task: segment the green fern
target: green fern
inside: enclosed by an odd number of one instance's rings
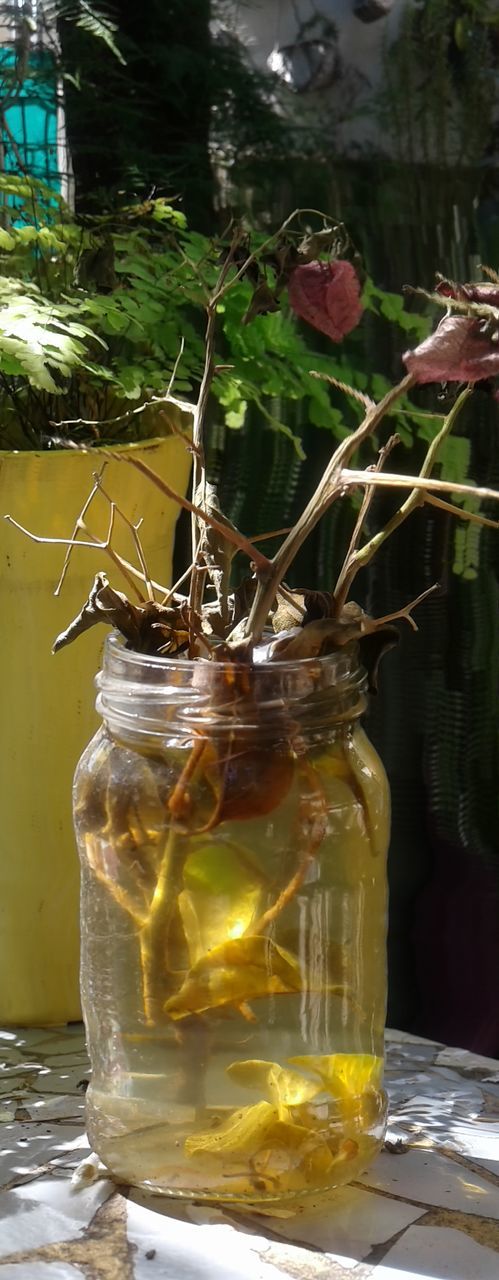
[[[32,387],[56,395],[64,392],[65,382],[76,367],[84,367],[95,338],[91,330],[74,319],[76,309],[69,304],[54,304],[43,297],[37,286],[24,284],[17,279],[0,278],[0,372],[8,376],[25,376]],[[96,339],[104,346],[102,339]]]

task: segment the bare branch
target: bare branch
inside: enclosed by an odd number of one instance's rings
[[[258,640],[263,630],[279,584],[299,549],[333,501],[349,487],[346,477],[354,474],[344,470],[345,465],[365,440],[372,435],[385,415],[391,410],[393,404],[414,385],[415,378],[409,373],[394,387],[390,388],[379,404],[368,410],[362,423],[349,437],[338,445],[313,495],[296,524],[271,562],[270,574],[267,568],[263,579],[256,568],[259,580],[253,603],[246,626],[246,637]],[[359,472],[360,477],[368,473]]]
[[[431,595],[441,590],[440,584],[436,583],[422,593],[402,609],[390,614],[376,619],[376,629],[382,626],[403,618],[407,620],[414,631],[418,630],[417,624],[412,617],[412,611]]]
[[[499,529],[499,522],[474,512],[469,511],[456,505],[441,499],[432,494],[426,493],[423,499],[425,505],[430,505],[465,521],[477,524],[477,525],[494,529]]]
[[[360,568],[368,564],[380,547],[417,507],[423,504],[425,500],[424,493],[417,487],[413,487],[411,494],[394,514],[383,529],[373,536],[362,548],[349,550],[338,579],[334,593],[338,610],[342,608],[353,581]],[[452,430],[459,414],[471,394],[471,388],[467,387],[459,396],[443,423],[441,428],[429,446],[420,473],[419,479],[425,479],[430,476],[441,446]],[[364,502],[371,493],[371,501],[376,489],[366,489]],[[375,468],[378,474],[380,468]]]
[[[427,490],[439,493],[461,494],[481,500],[490,500],[499,501],[499,491],[474,485],[430,479],[387,473],[377,475],[364,471],[346,470],[342,474],[345,489],[362,484],[372,485],[395,488],[416,488],[424,492]]]
[[[83,529],[84,525],[84,518],[99,488],[100,480],[107,466],[107,460],[105,460],[97,476],[94,472],[94,484],[88,497],[76,521],[71,539],[68,545],[60,578],[54,592],[54,596],[58,597],[61,591],[66,575],[69,566],[71,554],[77,540],[79,531]]]
[[[182,507],[189,511],[233,544],[237,549],[246,554],[255,565],[260,573],[265,574],[271,571],[272,561],[260,553],[253,543],[229,524],[225,524],[214,516],[204,511],[198,506],[172,489],[155,471],[140,459],[124,454],[111,453],[110,455],[119,461],[135,467],[145,475],[167,496],[175,501]]]
[[[139,535],[139,530],[143,522],[143,518],[135,525],[121,508],[113,501],[108,493],[103,487],[99,476],[94,475],[95,480],[102,495],[117,513],[130,532],[136,550],[139,563],[141,567],[143,579],[146,586],[148,598],[151,601],[155,599],[151,578],[149,574],[143,549]],[[108,545],[110,545],[110,539],[108,539]]]
[[[163,396],[152,397],[139,405],[129,409],[124,413],[111,418],[87,419],[81,417],[68,420],[50,421],[50,426],[58,429],[64,427],[78,426],[97,427],[117,425],[127,421],[131,417],[140,415],[149,408],[161,405],[173,405],[183,412],[193,415],[195,408],[190,402],[183,401],[167,393]],[[182,434],[177,427],[172,427],[174,434]],[[190,442],[187,436],[186,441]]]
[[[367,515],[375,495],[375,488],[365,490],[361,505],[344,562],[334,592],[336,602],[337,612],[341,614],[341,609],[346,599],[353,575],[352,567],[356,562],[356,555],[358,546]],[[400,442],[400,437],[396,434],[391,436],[385,445],[380,450],[376,464],[366,469],[375,472],[381,471],[387,458],[392,451]]]
[[[143,603],[144,598],[133,580],[135,578],[144,583],[144,575],[126,560],[107,545],[107,541],[101,541],[90,536],[90,540],[63,538],[58,538],[36,535],[15,520],[10,514],[5,514],[4,519],[15,527],[32,541],[42,545],[55,545],[105,551],[111,558],[137,596],[139,602]],[[159,594],[166,595],[168,590],[164,585],[152,580],[152,585]],[[88,537],[88,531],[84,525],[83,527]]]

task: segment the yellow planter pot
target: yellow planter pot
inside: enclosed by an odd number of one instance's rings
[[[53,598],[66,550],[61,546],[36,545],[3,520],[0,526],[0,668],[2,680],[0,734],[0,1024],[53,1024],[79,1018],[79,878],[71,814],[72,777],[79,755],[97,726],[93,703],[93,679],[98,668],[106,629],[94,628],[54,657],[50,651],[55,637],[80,610],[96,571],[107,570],[113,585],[123,588],[123,582],[104,551],[76,550],[61,595]],[[70,536],[100,462],[98,452],[65,451],[0,453],[0,517],[8,512],[33,532],[56,539]],[[106,489],[134,522],[144,515],[141,537],[151,577],[162,583],[170,583],[173,537],[178,508],[133,468],[114,460],[109,462],[105,476]],[[118,449],[142,458],[179,492],[185,492],[191,461],[182,439],[172,436]],[[95,536],[105,538],[109,520],[109,506],[99,494],[88,512],[88,524]],[[112,546],[122,555],[136,564],[130,533],[117,518]]]

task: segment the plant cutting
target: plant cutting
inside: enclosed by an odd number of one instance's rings
[[[319,232],[296,230],[317,215],[300,210],[274,235],[253,244],[238,227],[219,255],[218,275],[206,299],[205,357],[199,393],[192,407],[193,495],[186,499],[140,458],[121,462],[191,513],[193,558],[173,588],[152,579],[135,529],[134,599],[99,570],[86,603],[54,645],[57,651],[101,621],[112,626],[98,683],[103,726],[82,756],[75,779],[75,821],[82,862],[82,992],[92,1068],[86,1115],[92,1144],[115,1176],[172,1196],[252,1202],[285,1200],[352,1180],[366,1166],[383,1141],[387,1101],[382,1087],[385,992],[386,853],[390,829],[387,777],[359,722],[383,651],[396,642],[398,621],[416,626],[413,615],[428,591],[393,615],[371,619],[350,595],[358,572],[417,507],[426,502],[475,525],[499,525],[478,507],[499,494],[433,474],[472,386],[462,386],[445,416],[432,416],[433,432],[418,476],[388,469],[399,439],[379,432],[417,383],[437,377],[468,384],[498,372],[495,333],[499,317],[497,282],[471,287],[440,281],[434,300],[449,312],[433,334],[404,356],[407,372],[377,403],[355,388],[342,388],[359,408],[362,421],[337,444],[310,501],[271,557],[224,516],[205,470],[207,415],[218,376],[217,327],[231,293],[252,283],[251,314],[274,313],[287,297],[298,314],[338,342],[361,320],[361,282],[337,228],[322,220]],[[343,563],[332,564],[330,592],[291,588],[286,579],[296,553],[328,508],[355,495],[350,539]],[[109,502],[109,534],[99,548],[118,571],[112,536],[117,509],[102,471],[92,490]],[[389,488],[396,500],[389,520],[371,533],[375,493]],[[67,538],[67,557],[88,537],[91,503],[86,501],[76,534]],[[247,570],[231,576],[236,554]]]

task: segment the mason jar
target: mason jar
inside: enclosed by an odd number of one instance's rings
[[[357,1177],[377,1152],[385,1135],[386,1099],[382,1085],[386,982],[386,858],[389,830],[389,792],[384,770],[360,723],[366,700],[365,680],[354,646],[320,659],[243,663],[151,657],[127,650],[114,634],[107,641],[96,704],[104,722],[79,761],[74,788],[75,823],[82,867],[81,966],[82,999],[92,1073],[86,1099],[89,1142],[116,1179],[172,1197],[245,1202],[284,1200],[340,1185]]]

